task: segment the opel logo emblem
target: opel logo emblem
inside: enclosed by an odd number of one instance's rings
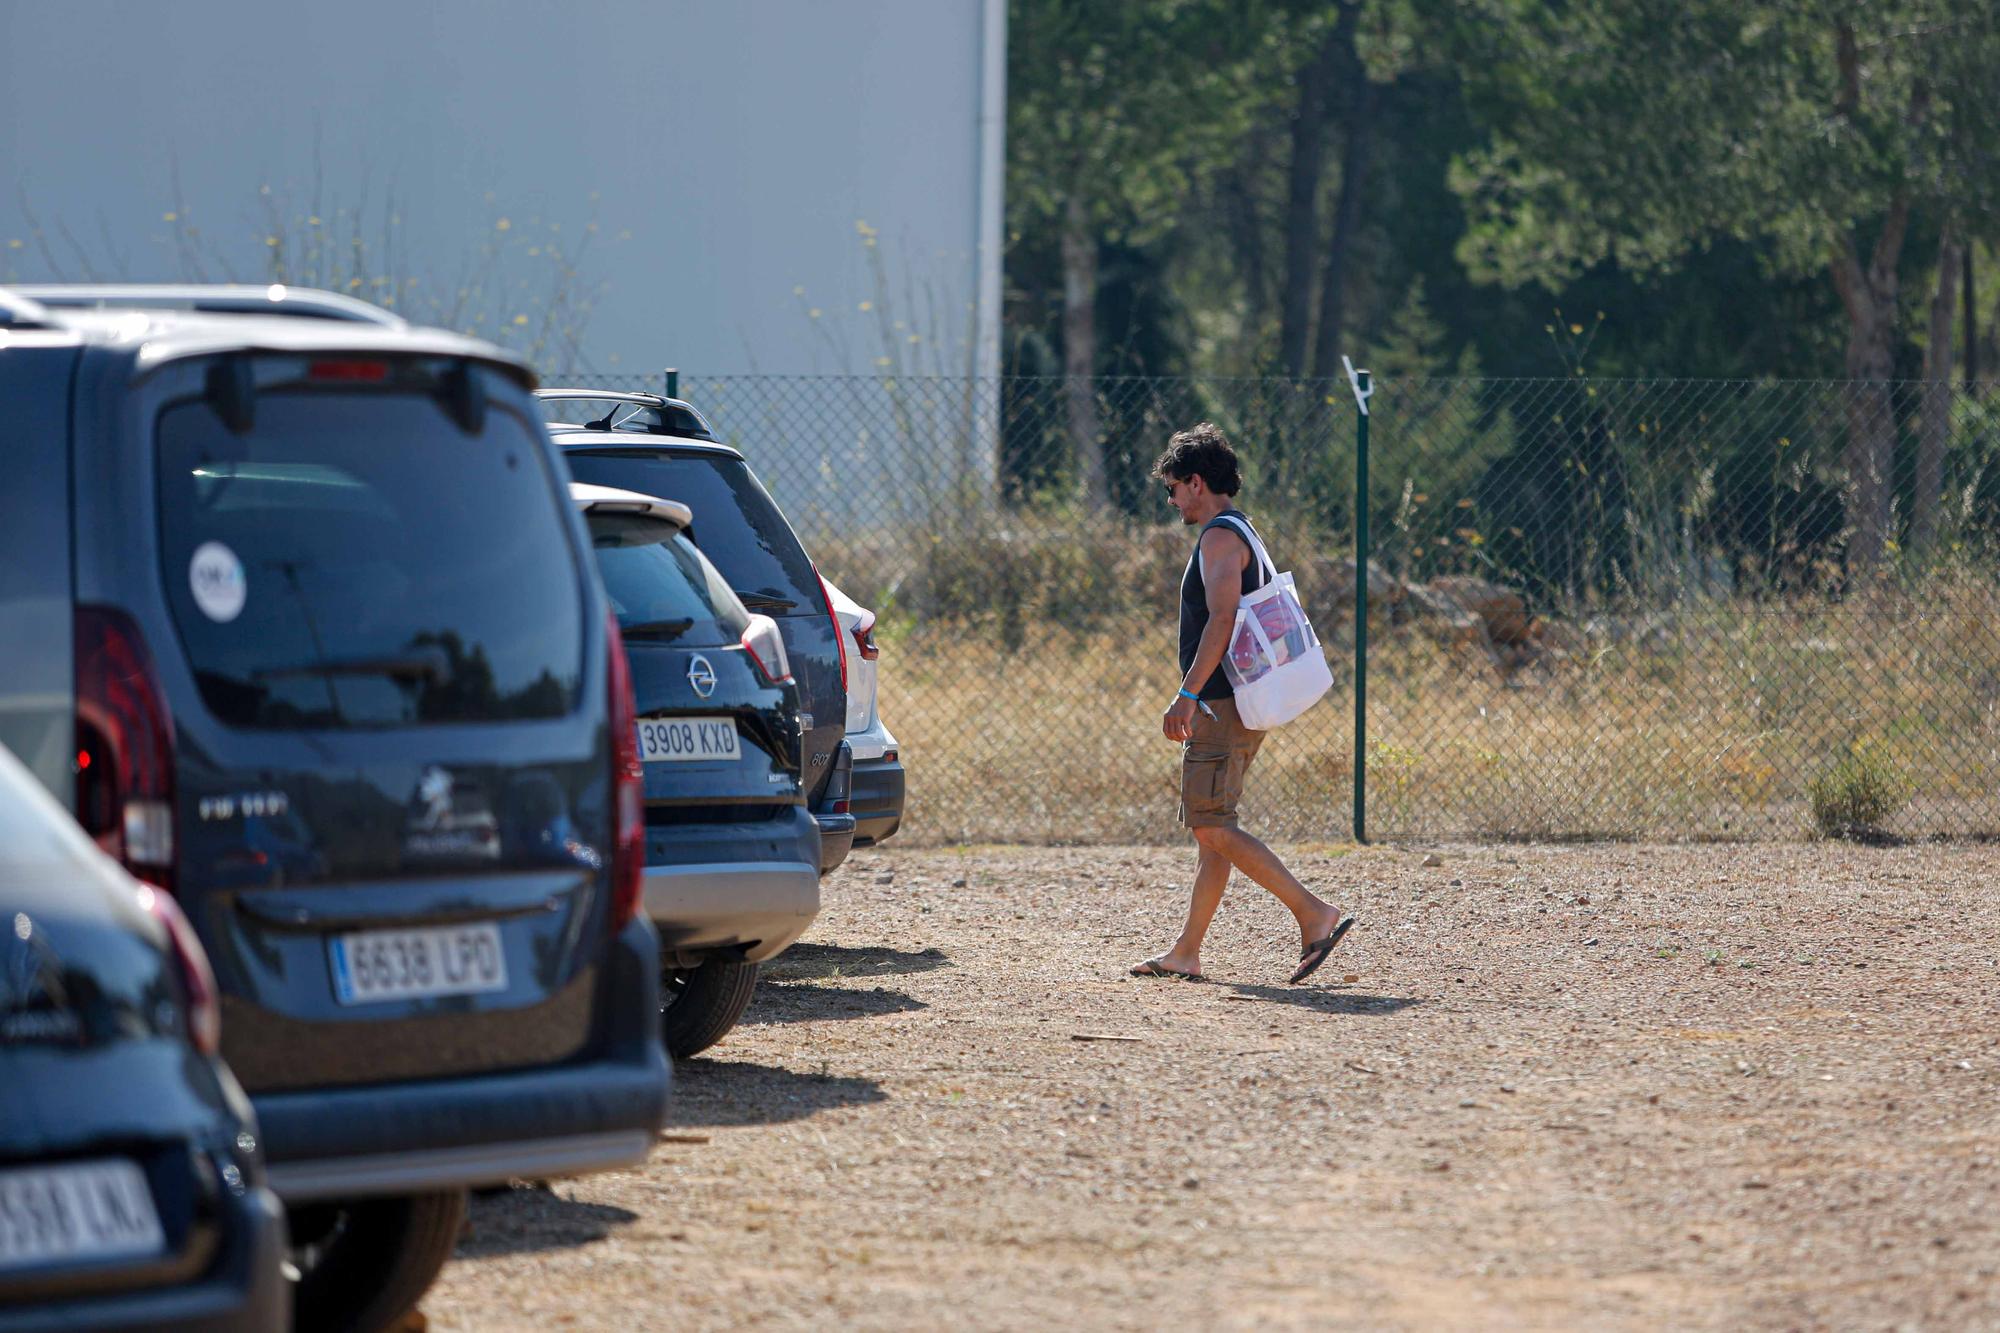
[[[711,664],[705,656],[696,653],[691,659],[688,672],[688,679],[697,696],[706,700],[713,692],[716,684],[716,676]]]

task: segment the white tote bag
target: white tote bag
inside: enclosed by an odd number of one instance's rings
[[[1299,601],[1291,572],[1278,573],[1263,543],[1249,524],[1228,514],[1222,518],[1245,537],[1259,563],[1264,583],[1242,597],[1223,664],[1243,726],[1253,730],[1270,730],[1300,716],[1332,687],[1332,676],[1324,651]]]

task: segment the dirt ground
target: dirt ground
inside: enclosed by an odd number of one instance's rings
[[[983,849],[863,852],[826,884],[826,908],[808,938],[771,966],[742,1028],[678,1072],[673,1128],[642,1169],[478,1199],[465,1241],[423,1307],[435,1329],[854,1326],[863,1327],[1841,1328],[2000,1327],[2000,848],[1953,846],[1287,848],[1300,875],[1362,921],[1311,986],[1286,988],[1297,936],[1283,909],[1238,877],[1204,955],[1209,984],[1127,980],[1123,970],[1172,938],[1193,856],[1173,849]]]

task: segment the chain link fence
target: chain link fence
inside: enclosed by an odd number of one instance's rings
[[[1824,830],[1873,838],[2000,834],[2000,387],[1818,382],[1603,381],[1380,378],[1372,405],[1368,785],[1372,837],[1789,839]],[[1245,795],[1246,824],[1280,839],[1346,839],[1351,816],[1356,406],[1345,381],[681,376],[678,389],[748,456],[830,578],[882,617],[881,707],[908,765],[912,841],[1156,841],[1173,838],[1178,756],[1157,725],[1176,685],[1174,596],[1192,544],[1147,473],[1172,431],[1207,418],[1227,430],[1245,460],[1243,503],[1299,585],[1336,669],[1335,693],[1266,743]],[[661,389],[654,376],[595,379],[591,387]]]

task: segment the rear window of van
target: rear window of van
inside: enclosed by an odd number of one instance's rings
[[[225,724],[260,729],[337,729],[537,719],[567,715],[578,703],[584,644],[580,574],[538,430],[496,403],[478,435],[467,435],[428,397],[356,390],[336,393],[271,392],[258,397],[253,430],[235,436],[202,401],[168,407],[156,426],[163,575],[182,642],[207,708]]]
[[[688,535],[713,563],[751,611],[779,616],[801,614],[826,615],[816,572],[788,521],[744,461],[727,453],[596,453],[574,450],[564,455],[574,479],[678,501],[689,506],[694,518]]]
[[[627,639],[686,642],[705,646],[733,643],[740,639],[750,624],[744,607],[718,571],[685,537],[672,533],[657,522],[612,513],[587,515],[595,560],[620,629]]]

